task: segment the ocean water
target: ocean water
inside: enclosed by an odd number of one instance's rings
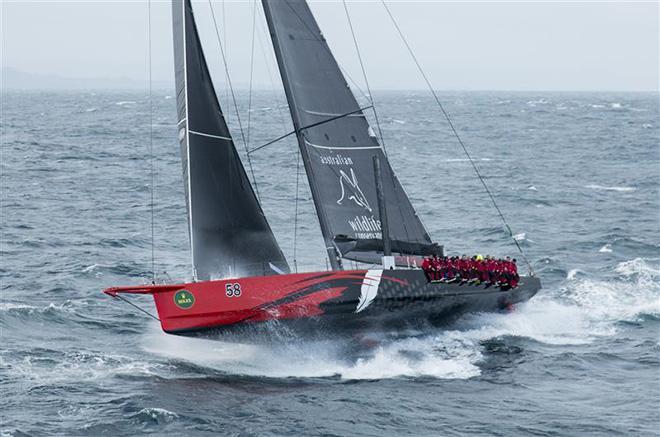
[[[291,335],[258,346],[166,336],[150,318],[100,293],[104,287],[149,282],[151,274],[149,98],[139,92],[6,92],[2,94],[1,182],[0,425],[1,435],[238,435],[468,435],[660,435],[660,114],[658,94],[447,92],[440,94],[545,287],[535,298],[508,313],[470,314],[445,327],[302,341]],[[393,165],[432,237],[453,254],[517,255],[486,196],[427,92],[378,92],[375,96],[386,146]],[[155,196],[154,247],[157,281],[190,279],[186,215],[175,123],[175,101],[170,92],[157,91],[153,97]],[[264,209],[288,259],[293,260],[293,215],[296,193],[296,145],[290,138],[251,155]],[[257,92],[248,113],[246,92],[239,95],[241,122],[250,126],[250,149],[291,130],[282,94]],[[297,261],[300,270],[325,268],[323,245],[306,183],[300,185]],[[237,145],[244,157],[234,108],[225,107]],[[137,298],[135,302],[153,311],[149,298]]]

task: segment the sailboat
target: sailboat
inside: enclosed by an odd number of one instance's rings
[[[172,0],[178,136],[182,158],[193,281],[186,283],[113,287],[103,291],[110,296],[122,298],[128,294],[145,294],[153,296],[162,330],[172,335],[211,336],[238,328],[294,324],[341,327],[366,326],[386,319],[426,317],[453,317],[468,312],[497,311],[532,298],[542,286],[536,275],[522,276],[515,288],[429,281],[420,266],[424,257],[443,253],[443,247],[433,242],[392,168],[383,148],[345,79],[305,0],[262,0],[262,4],[270,34],[331,269],[325,271],[293,273],[273,233],[237,151],[212,82],[189,0]],[[369,269],[344,269],[345,260],[373,264]]]

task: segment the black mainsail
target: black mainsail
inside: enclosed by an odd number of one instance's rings
[[[375,252],[382,252],[383,246],[372,160],[377,155],[382,165],[382,178],[389,223],[392,252],[404,254],[427,254],[441,250],[431,240],[394,173],[384,152],[345,79],[305,0],[262,0],[263,5],[306,171],[329,256],[334,268],[340,268],[338,257],[371,261],[378,259]]]
[[[173,0],[172,5],[175,71],[178,117],[178,128],[188,212],[189,231],[194,279],[202,280],[214,278],[245,276],[289,272],[288,265],[259,204],[233,142],[215,92],[203,52],[189,0]]]

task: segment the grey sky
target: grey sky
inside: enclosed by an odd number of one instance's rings
[[[388,4],[436,88],[441,89],[536,90],[659,90],[659,7],[657,2],[637,3],[626,2],[594,3],[557,2],[553,3],[528,2],[516,3],[395,2],[390,0]],[[147,74],[147,3],[138,1],[110,2],[18,2],[2,0],[2,65],[27,72],[77,78],[123,78],[144,82]],[[349,8],[371,83],[374,88],[401,89],[423,88],[423,83],[380,3],[348,1]],[[221,36],[226,32],[228,56],[233,82],[245,86],[249,77],[253,1],[213,0]],[[344,10],[340,1],[312,2],[311,6],[339,62],[359,84],[363,83]],[[153,74],[156,82],[170,84],[173,76],[169,1],[152,0]],[[207,57],[219,90],[224,86],[221,60],[208,1],[192,1]],[[258,37],[255,50],[255,83],[261,87],[271,87],[267,66],[279,82],[260,5],[257,6]]]

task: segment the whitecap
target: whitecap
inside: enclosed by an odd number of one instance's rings
[[[10,303],[6,302],[2,302],[1,304],[0,302],[0,311],[24,310],[26,310],[33,311],[37,309],[37,307],[29,305],[21,304]]]
[[[548,100],[544,98],[541,98],[537,100],[531,100],[527,102],[527,105],[533,107],[534,107],[538,104],[542,104],[541,105],[549,103],[549,101]]]
[[[636,258],[632,260],[621,262],[615,267],[615,272],[623,276],[629,277],[634,275],[653,276],[660,276],[660,266],[654,266],[649,263],[653,261],[658,261],[658,258],[645,259],[643,258]]]
[[[132,104],[134,104],[137,102],[133,101],[120,101],[115,103],[116,105],[121,106]]]
[[[175,413],[166,409],[153,407],[154,408],[144,408],[137,413],[136,416],[145,416],[159,423],[163,422],[167,423],[173,421],[179,417],[178,414]]]
[[[466,158],[447,158],[449,159],[445,159],[444,162],[470,162],[470,159]],[[492,158],[478,158],[476,159],[472,159],[484,162],[494,161],[493,160]]]
[[[567,274],[566,280],[574,280],[580,274],[584,273],[584,272],[578,269],[571,269]]]
[[[605,186],[593,184],[589,184],[591,185],[586,185],[585,188],[591,188],[589,189],[608,191],[627,192],[631,192],[636,190],[637,189],[633,187],[621,186]]]
[[[608,243],[601,247],[599,250],[600,253],[612,253],[612,251],[611,244]]]
[[[640,314],[660,314],[660,266],[651,264],[648,260],[638,258],[620,263],[613,270],[620,275],[619,280],[602,280],[584,279],[576,281],[564,290],[564,295],[569,299],[585,310],[587,317],[595,324],[602,326],[611,326],[618,321],[631,320],[636,320]]]
[[[531,185],[533,186],[530,186],[526,189],[534,191],[538,191],[538,190],[535,186]]]
[[[622,107],[621,103],[615,102],[609,104],[612,109],[617,109],[622,108]]]
[[[121,355],[105,354],[94,351],[79,350],[68,352],[58,359],[55,365],[50,359],[30,355],[18,360],[6,359],[3,365],[10,369],[12,375],[19,376],[28,384],[40,385],[45,384],[51,385],[63,382],[68,383],[84,380],[108,378],[119,375],[152,375],[165,366],[161,364],[153,363],[137,360]]]

